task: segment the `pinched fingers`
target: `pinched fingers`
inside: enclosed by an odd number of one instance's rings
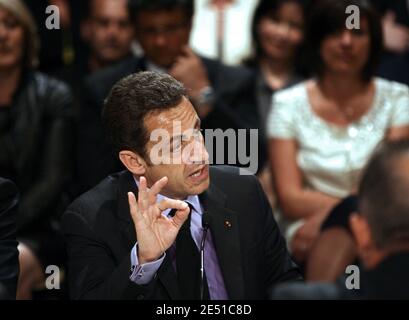
[[[157,205],[160,211],[162,212],[168,209],[171,209],[184,210],[189,208],[188,204],[186,202],[179,200],[169,199],[165,199],[160,202]]]
[[[158,205],[161,212],[166,210],[167,209],[178,209],[173,217],[169,217],[174,220],[173,221],[176,226],[180,228],[183,224],[184,222],[187,218],[190,211],[189,207],[187,203],[183,201],[170,199],[166,199],[162,201],[158,204]]]

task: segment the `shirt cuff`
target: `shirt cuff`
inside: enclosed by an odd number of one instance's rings
[[[158,260],[140,265],[138,259],[137,242],[131,252],[131,271],[130,280],[138,285],[145,285],[152,281],[154,277],[161,265],[167,253],[164,253]]]

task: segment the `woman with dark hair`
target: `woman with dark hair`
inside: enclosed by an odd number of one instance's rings
[[[254,51],[252,57],[248,58],[244,63],[256,71],[255,90],[258,108],[259,116],[262,122],[260,127],[264,131],[266,118],[271,106],[272,94],[276,91],[296,83],[302,80],[300,60],[300,49],[304,38],[305,0],[261,0],[255,11],[251,29]]]
[[[45,268],[51,264],[60,265],[64,253],[64,246],[58,231],[58,212],[64,209],[63,192],[71,176],[71,165],[70,156],[72,152],[71,127],[72,121],[72,96],[66,85],[35,70],[39,45],[33,18],[21,0],[0,0],[0,175],[15,182],[21,195],[17,216],[17,234],[19,242],[19,253],[20,273],[17,291],[17,298],[31,298],[31,293],[34,288],[44,286]]]
[[[270,158],[279,205],[283,219],[283,224],[294,255],[300,262],[305,260],[314,241],[317,237],[320,225],[332,207],[343,198],[355,192],[361,172],[373,150],[384,138],[389,140],[409,138],[409,87],[373,76],[382,50],[382,32],[380,18],[367,0],[322,0],[317,3],[310,17],[307,29],[306,42],[309,47],[309,62],[315,75],[314,78],[275,94],[273,103],[274,107],[268,121]],[[345,9],[351,4],[359,7],[360,29],[348,29],[346,23],[348,16]]]
[[[306,6],[306,0],[261,0],[256,8],[251,29],[253,45],[253,55],[245,60],[244,64],[252,70],[253,74],[232,99],[232,103],[235,107],[235,113],[242,121],[241,128],[259,128],[258,155],[258,177],[271,204],[275,205],[275,198],[272,186],[271,171],[267,164],[266,120],[271,107],[273,93],[303,80],[301,69],[301,51],[304,35],[304,25]]]

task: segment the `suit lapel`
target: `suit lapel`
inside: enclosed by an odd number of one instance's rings
[[[118,196],[117,194],[118,204],[117,215],[118,215],[120,226],[125,243],[125,247],[128,251],[136,244],[136,234],[134,225],[130,214],[127,193],[131,191],[134,192],[135,196],[138,197],[138,190],[131,172],[125,171],[120,174],[119,181]],[[167,255],[157,274],[160,282],[162,283],[171,299],[177,299],[181,296],[178,290],[177,280],[169,255]]]
[[[209,220],[210,228],[218,258],[228,295],[230,299],[244,299],[244,285],[239,234],[239,228],[238,224],[237,213],[231,210],[225,206],[226,198],[223,192],[214,185],[211,184],[208,190],[199,197],[204,209],[205,214],[209,215]]]

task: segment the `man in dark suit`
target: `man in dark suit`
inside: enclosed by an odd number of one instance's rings
[[[16,219],[15,215],[18,201],[18,194],[16,186],[11,181],[0,178],[0,299],[15,299],[19,268],[18,254],[16,236]]]
[[[243,124],[244,120],[235,112],[232,100],[239,89],[243,87],[251,75],[250,71],[243,68],[226,66],[217,61],[197,56],[188,45],[194,12],[193,0],[157,0],[153,1],[131,0],[130,5],[130,12],[134,21],[136,37],[144,52],[143,57],[131,57],[118,64],[100,71],[88,77],[85,82],[83,94],[83,103],[78,133],[78,166],[81,183],[81,191],[92,187],[108,174],[123,169],[117,158],[112,155],[104,137],[100,120],[100,116],[104,100],[115,83],[126,76],[139,71],[159,71],[168,73],[184,84],[188,91],[189,98],[193,103],[202,121],[202,128],[246,128]],[[253,109],[254,105],[249,105],[249,109]]]
[[[349,249],[352,255],[357,254],[359,261],[360,272],[355,271],[344,274],[334,283],[283,284],[276,287],[272,292],[272,298],[277,299],[409,299],[409,199],[407,195],[409,191],[409,141],[386,143],[380,146],[371,159],[363,175],[359,188],[359,202],[358,209],[359,213],[346,211],[343,218],[337,211],[332,212],[338,217],[329,217],[331,224],[326,231],[325,241],[332,243],[331,248],[321,246],[322,250],[317,256],[322,258],[329,249],[345,251],[343,242],[351,242],[348,238],[354,240],[355,246]],[[338,259],[338,263],[342,263],[342,259]]]
[[[67,241],[69,258],[69,285],[72,298],[80,299],[266,299],[269,286],[281,282],[300,279],[299,270],[291,259],[258,180],[253,175],[242,175],[237,167],[209,167],[207,153],[200,130],[200,119],[187,97],[183,85],[167,74],[152,72],[143,72],[128,76],[115,85],[105,103],[102,119],[109,138],[119,158],[127,170],[110,176],[93,189],[83,195],[70,206],[63,218],[63,226]],[[204,265],[204,273],[199,272]]]

